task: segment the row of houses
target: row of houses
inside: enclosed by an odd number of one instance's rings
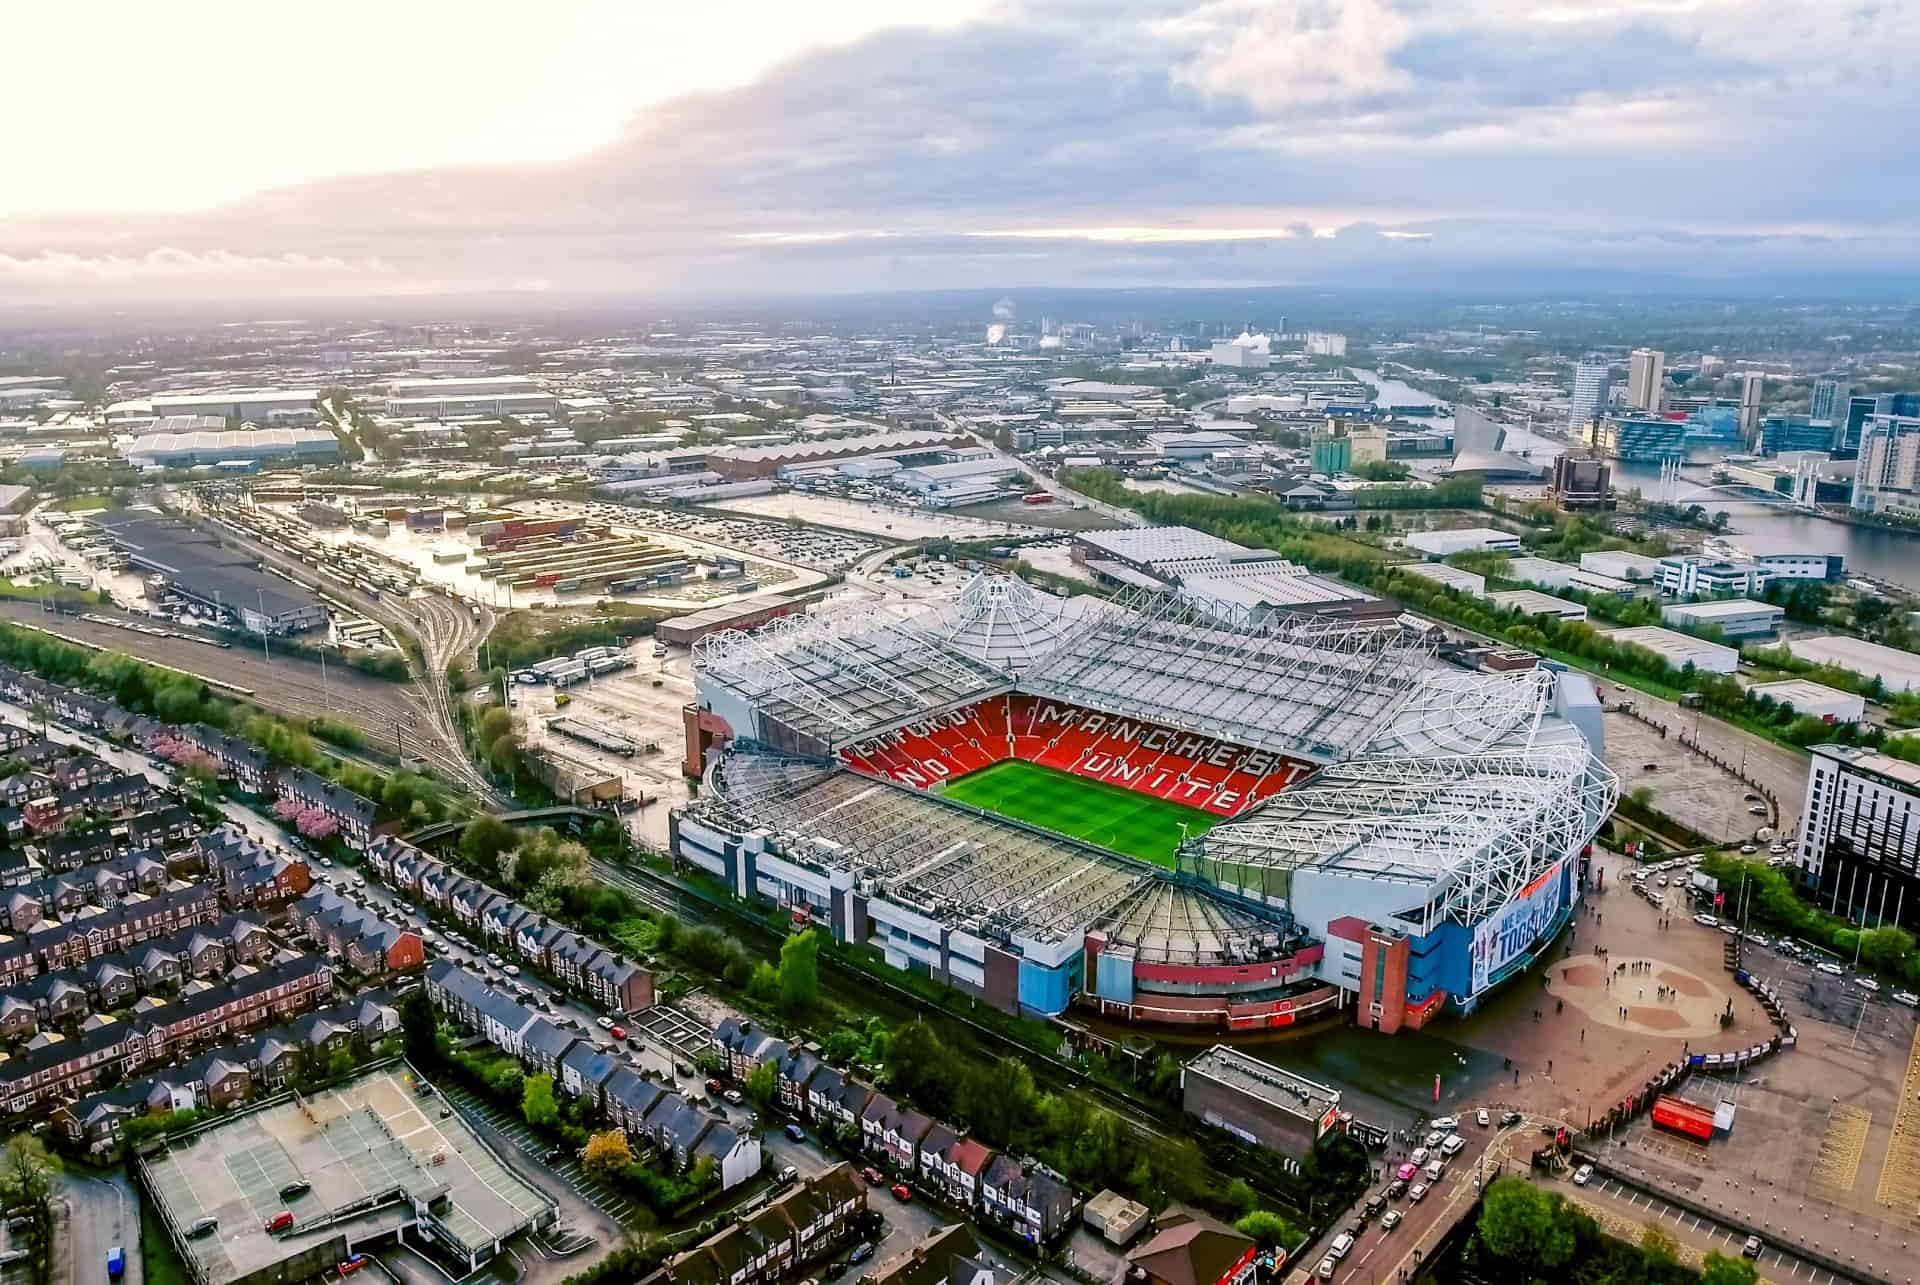
[[[56,873],[14,886],[0,895],[0,931],[10,934],[29,932],[50,918],[66,918],[80,913],[87,905],[114,906],[134,892],[151,896],[165,889],[181,866],[170,865],[164,853],[141,851],[89,867]]]
[[[272,940],[263,925],[239,915],[228,915],[210,925],[190,927],[149,941],[129,951],[99,956],[78,966],[44,973],[0,993],[0,1039],[10,1044],[34,1037],[45,1027],[70,1028],[95,1013],[106,1013],[133,1005],[143,997],[172,993],[194,981],[222,976],[239,966],[260,963],[274,950]]]
[[[449,960],[439,958],[427,969],[426,984],[431,1001],[455,1020],[479,1033],[486,1041],[522,1062],[531,1072],[552,1075],[557,1086],[598,1112],[640,1149],[652,1148],[681,1171],[704,1159],[712,1160],[724,1191],[751,1179],[762,1166],[760,1139],[642,1075],[615,1054],[575,1035]]]
[[[41,870],[57,872],[77,870],[88,865],[116,860],[134,853],[166,852],[195,837],[201,824],[183,804],[165,801],[164,790],[159,805],[100,826],[50,834],[31,848]]]
[[[268,1022],[308,1011],[330,996],[334,979],[330,963],[309,955],[284,952],[258,966],[244,965],[219,984],[190,983],[175,998],[144,997],[126,1019],[99,1014],[88,1017],[74,1034],[43,1032],[0,1060],[0,1105],[19,1115],[85,1093],[110,1072],[121,1079],[153,1066],[175,1062],[202,1046]]]
[[[711,1046],[731,1078],[743,1082],[764,1064],[774,1067],[780,1108],[788,1115],[850,1138],[857,1135],[863,1150],[948,1203],[995,1222],[1032,1244],[1047,1245],[1068,1230],[1080,1204],[1066,1178],[1035,1162],[1005,1155],[898,1101],[825,1062],[814,1053],[773,1036],[746,1018],[727,1018],[714,1029]]]
[[[312,889],[293,906],[292,918],[308,941],[363,979],[407,973],[425,965],[422,935],[408,927],[387,922],[367,908],[325,887]]]
[[[42,704],[64,725],[127,739],[150,751],[170,741],[186,742],[210,761],[217,775],[256,796],[285,799],[335,819],[339,838],[350,847],[363,850],[384,828],[379,821],[377,803],[303,768],[291,765],[276,767],[271,758],[252,744],[203,724],[173,725],[133,713],[109,701],[0,664],[0,695],[18,704]]]
[[[357,1041],[371,1043],[400,1030],[400,1018],[389,993],[372,991],[343,1001],[200,1054],[153,1077],[132,1081],[58,1105],[51,1116],[63,1137],[96,1155],[113,1149],[128,1121],[141,1116],[183,1110],[224,1109],[242,1104],[258,1094],[280,1089],[295,1079],[303,1060],[309,1065],[319,1064]]]
[[[0,987],[12,987],[43,972],[76,966],[99,956],[124,951],[144,941],[218,919],[221,910],[216,890],[203,883],[185,883],[175,880],[153,894],[131,891],[111,907],[90,905],[60,922],[43,922],[30,931],[0,938]]]
[[[744,1214],[703,1241],[667,1261],[663,1278],[679,1285],[765,1285],[789,1277],[803,1267],[831,1257],[860,1234],[862,1212],[866,1210],[865,1190],[849,1164],[842,1162],[813,1177],[803,1178],[777,1193],[755,1211]]]
[[[369,848],[367,862],[390,887],[458,921],[465,928],[478,931],[489,942],[550,975],[611,1013],[632,1013],[652,1007],[655,989],[651,971],[521,904],[397,837],[381,836]]]
[[[279,908],[306,894],[313,885],[311,870],[306,859],[264,846],[235,825],[224,824],[198,838],[193,846],[211,882],[229,908]]]

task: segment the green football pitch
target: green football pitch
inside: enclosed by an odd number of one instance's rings
[[[1189,837],[1204,833],[1218,819],[1210,813],[1048,767],[1019,760],[1008,760],[950,782],[943,788],[944,797],[1020,820],[1171,869],[1184,824]]]

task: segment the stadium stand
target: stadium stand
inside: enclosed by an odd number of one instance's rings
[[[1298,781],[1312,770],[1312,765],[1219,739],[1065,703],[1016,693],[999,695],[853,744],[840,751],[840,760],[852,769],[924,789],[1014,758],[1227,816],[1236,816]]]

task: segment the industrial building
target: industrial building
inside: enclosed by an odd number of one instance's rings
[[[557,414],[559,407],[558,397],[551,393],[537,390],[507,393],[448,393],[402,398],[388,398],[386,412],[394,417],[440,419],[483,416],[520,417]]]
[[[1795,713],[1842,724],[1858,722],[1865,718],[1866,699],[1858,694],[1842,691],[1804,678],[1792,678],[1773,682],[1753,684],[1747,690],[1755,697],[1767,697],[1792,709]]]
[[[1662,608],[1662,619],[1678,628],[1698,630],[1711,626],[1716,627],[1729,639],[1743,639],[1772,636],[1785,616],[1784,609],[1775,605],[1740,598],[1705,602],[1669,604]]]
[[[411,1243],[473,1271],[501,1253],[512,1236],[554,1223],[557,1204],[514,1171],[458,1114],[430,1108],[419,1074],[401,1064],[386,1066],[310,1096],[286,1095],[239,1114],[228,1114],[139,1156],[136,1177],[195,1285],[271,1285],[335,1275],[354,1256],[380,1246]]]
[[[713,607],[659,621],[654,634],[660,642],[672,645],[690,645],[710,633],[725,629],[752,630],[780,617],[804,609],[801,600],[776,594]]]
[[[1576,568],[1569,564],[1532,556],[1509,558],[1506,573],[1502,578],[1551,590],[1568,588]]]
[[[324,627],[328,621],[324,603],[291,581],[259,571],[253,559],[224,545],[211,532],[151,509],[118,509],[86,518],[110,545],[126,554],[132,566],[150,576],[149,585],[215,612],[228,623],[251,633],[285,635]]]
[[[1486,595],[1493,604],[1504,610],[1521,612],[1532,616],[1547,615],[1566,621],[1585,621],[1588,617],[1588,609],[1582,604],[1530,589],[1492,592]]]
[[[783,466],[824,462],[885,453],[904,465],[941,462],[944,451],[976,445],[965,435],[925,430],[900,430],[836,439],[754,447],[719,447],[709,454],[706,467],[727,480],[774,478]]]
[[[930,507],[952,507],[990,501],[1007,495],[1011,489],[1009,484],[1021,471],[1017,464],[994,457],[979,458],[898,468],[890,474],[889,483],[918,495],[921,503]]]
[[[1443,1011],[1468,1010],[1547,949],[1578,908],[1588,842],[1619,794],[1604,764],[1598,699],[1585,676],[1542,669],[1480,674],[1440,664],[1432,633],[1260,615],[1155,586],[1101,599],[1050,596],[1013,577],[980,574],[952,595],[918,600],[902,615],[882,604],[846,602],[751,633],[715,632],[694,645],[696,696],[687,713],[687,762],[703,775],[699,795],[670,816],[675,858],[709,873],[740,898],[769,904],[846,942],[1008,1011],[1054,1016],[1077,1004],[1113,1019],[1229,1032],[1268,1029],[1346,1010],[1380,1032],[1418,1028]],[[1016,762],[1151,796],[1209,816],[1212,827],[1182,839],[1165,867],[947,800],[941,788],[978,770]],[[1090,532],[1134,556],[1199,550],[1198,532]]]
[[[1076,533],[1070,556],[1087,570],[1097,583],[1110,588],[1170,589],[1195,602],[1219,604],[1227,614],[1250,613],[1263,618],[1274,613],[1306,613],[1391,621],[1398,618],[1398,608],[1348,584],[1316,574],[1267,550],[1251,549],[1187,527],[1152,527]]]
[[[1795,861],[1819,908],[1869,927],[1895,923],[1913,929],[1920,924],[1920,766],[1865,748],[1840,745],[1812,746],[1808,782],[1799,825]]]
[[[1506,531],[1483,527],[1469,527],[1409,533],[1406,539],[1406,546],[1430,558],[1444,558],[1458,553],[1485,551],[1517,553],[1522,547],[1519,537]]]
[[[1656,626],[1640,626],[1609,631],[1605,636],[1616,644],[1637,646],[1654,653],[1677,671],[1690,667],[1702,672],[1731,675],[1737,672],[1739,653],[1735,648],[1724,646]]]
[[[1605,550],[1580,554],[1579,566],[1581,570],[1608,577],[1615,580],[1632,582],[1655,580],[1660,573],[1660,559],[1627,551]]]
[[[158,395],[147,400],[152,412],[158,418],[181,415],[209,415],[228,420],[263,421],[310,418],[318,415],[319,393],[314,389],[231,389]]]
[[[1888,692],[1920,690],[1920,655],[1845,635],[1821,635],[1809,638],[1793,638],[1785,644],[1797,659],[1816,664],[1831,665],[1851,671],[1867,679],[1879,679]]]
[[[342,450],[334,433],[315,429],[283,428],[230,431],[218,428],[212,417],[167,417],[156,422],[152,431],[132,438],[121,452],[133,467],[184,467],[240,461],[258,462],[277,461],[320,464],[338,461]],[[179,421],[194,425],[189,430],[173,427]]]
[[[1486,595],[1486,579],[1483,575],[1444,563],[1414,563],[1397,568],[1404,573],[1437,583],[1446,588],[1475,597]]]
[[[1276,1152],[1293,1172],[1338,1120],[1341,1092],[1285,1070],[1224,1045],[1215,1045],[1184,1065],[1181,1077],[1182,1105],[1187,1114],[1230,1133],[1246,1143]]]

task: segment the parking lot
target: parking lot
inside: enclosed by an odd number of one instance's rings
[[[1699,833],[1723,842],[1751,841],[1759,829],[1771,826],[1771,814],[1756,815],[1749,810],[1762,804],[1756,791],[1716,764],[1679,744],[1677,726],[1669,725],[1669,734],[1663,739],[1658,730],[1629,715],[1610,711],[1605,717],[1606,758],[1610,768],[1621,778],[1623,792],[1645,787],[1652,792],[1651,807]],[[1798,788],[1791,794],[1791,811],[1782,814],[1783,824],[1791,828],[1798,823]],[[1693,720],[1690,713],[1686,724],[1690,731]]]
[[[1741,1256],[1747,1239],[1746,1233],[1638,1191],[1597,1173],[1585,1187],[1566,1186],[1561,1193],[1584,1208],[1612,1233],[1637,1243],[1641,1227],[1659,1225],[1681,1244],[1689,1259],[1714,1251],[1730,1256]],[[1840,1285],[1844,1279],[1763,1239],[1762,1247],[1754,1262],[1764,1277],[1775,1282],[1805,1281],[1810,1285]]]
[[[644,1229],[653,1225],[652,1217],[644,1208],[586,1173],[574,1155],[564,1155],[549,1163],[545,1158],[552,1148],[518,1117],[458,1086],[443,1086],[442,1093],[471,1121],[486,1128],[490,1134],[508,1142],[519,1154],[517,1158],[524,1166],[545,1168],[583,1203],[625,1226]]]

